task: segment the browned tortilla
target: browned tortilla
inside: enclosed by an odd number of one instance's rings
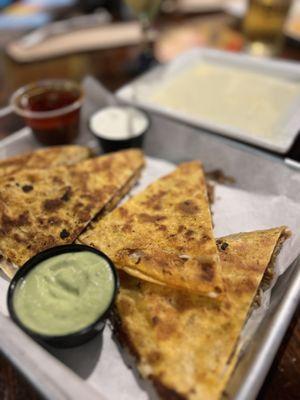
[[[47,169],[62,165],[71,165],[84,160],[90,157],[91,151],[86,147],[75,145],[68,145],[66,146],[58,146],[41,149],[32,152],[11,157],[4,160],[0,160],[0,179],[5,176],[13,174],[25,169]]]
[[[121,338],[127,343],[138,359],[138,367],[143,376],[153,380],[162,397],[166,399],[215,400],[219,399],[237,360],[236,346],[250,308],[266,268],[274,261],[272,255],[277,254],[277,248],[288,235],[285,226],[268,230],[237,234],[219,239],[219,245],[224,285],[227,293],[227,298],[221,302],[216,302],[207,298],[140,280],[126,274],[122,275],[121,286],[116,305],[119,321],[117,328]]]
[[[87,160],[72,166],[61,166],[47,170],[24,170],[7,177],[0,186],[0,251],[4,258],[20,266],[32,256],[44,249],[58,245],[73,242],[95,216],[116,205],[116,201],[125,195],[137,178],[144,163],[143,154],[138,150],[127,150]]]
[[[190,289],[212,297],[218,296],[222,291],[222,285],[219,256],[213,233],[205,180],[201,163],[197,161],[192,161],[181,165],[172,173],[156,181],[142,192],[89,228],[79,239],[83,243],[93,246],[103,251],[115,262],[116,266],[134,276],[153,282],[174,287]]]

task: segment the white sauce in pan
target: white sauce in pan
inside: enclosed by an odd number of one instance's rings
[[[151,95],[151,102],[168,108],[168,109],[180,111],[186,115],[199,118],[208,122],[225,126],[233,127],[255,136],[270,136],[280,134],[283,120],[289,112],[291,106],[300,94],[300,83],[277,77],[229,66],[220,66],[216,64],[205,62],[201,62],[195,66],[166,79]]]

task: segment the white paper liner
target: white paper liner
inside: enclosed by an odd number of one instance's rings
[[[215,184],[215,201],[213,208],[215,228],[214,227],[216,237],[238,232],[272,228],[276,226],[287,225],[293,232],[293,236],[284,245],[275,265],[275,276],[272,282],[273,287],[279,275],[283,273],[297,256],[300,246],[300,235],[298,231],[300,224],[300,205],[283,196],[269,196],[259,195],[227,186]],[[80,375],[86,382],[94,387],[104,398],[114,400],[138,400],[155,399],[156,395],[147,383],[138,378],[136,371],[132,370],[124,360],[126,356],[113,339],[110,327],[106,326],[102,340],[98,337],[82,346],[71,349],[49,349],[51,353],[55,355],[62,361]],[[140,191],[161,176],[171,172],[174,168],[174,164],[161,160],[148,158],[146,167],[138,185],[132,190],[131,195]],[[252,313],[242,333],[242,337],[239,344],[239,348],[243,348],[246,343],[254,334],[268,307],[270,296],[270,289],[262,297],[262,305]],[[6,293],[9,282],[0,276],[0,311],[7,316],[6,303]]]

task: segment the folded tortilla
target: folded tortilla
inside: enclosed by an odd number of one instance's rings
[[[96,247],[108,255],[119,268],[136,277],[163,285],[192,290],[216,298],[222,291],[221,268],[219,256],[212,229],[212,224],[205,179],[201,163],[197,161],[193,161],[182,164],[172,173],[156,181],[142,192],[130,200],[97,223],[90,226],[84,234],[79,237],[80,242]]]
[[[62,244],[72,243],[85,228],[93,218],[113,208],[122,197],[126,194],[137,179],[144,164],[143,153],[139,150],[127,150],[91,159],[69,166],[60,166],[46,170],[38,169],[21,171],[8,176],[1,182],[0,191],[0,251],[4,258],[18,266],[22,266],[24,262],[37,253],[47,248]]]
[[[83,146],[73,145],[68,145],[64,146],[55,146],[38,150],[8,158],[4,160],[0,160],[0,179],[8,175],[11,175],[25,169],[47,169],[62,165],[70,165],[75,164],[88,158],[91,156],[91,152],[89,148]]]
[[[277,254],[282,243],[289,234],[284,226],[270,230],[236,234],[219,239],[218,244],[222,266],[222,274],[227,296],[220,302],[200,296],[139,280],[126,274],[121,276],[121,286],[116,305],[118,320],[116,326],[119,338],[129,346],[138,359],[138,368],[143,376],[151,378],[163,399],[215,400],[220,398],[238,358],[236,350],[239,337],[265,271],[273,266]]]

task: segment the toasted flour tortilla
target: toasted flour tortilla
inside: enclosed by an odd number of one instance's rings
[[[64,146],[55,146],[37,150],[30,153],[23,154],[8,158],[4,160],[0,160],[0,179],[8,175],[11,175],[25,169],[47,169],[62,165],[70,165],[75,164],[88,158],[91,156],[91,152],[89,148],[83,146],[73,145],[68,145]]]
[[[4,258],[18,266],[22,266],[24,262],[37,253],[47,248],[62,244],[72,243],[91,221],[97,215],[113,208],[122,197],[126,194],[137,179],[144,164],[144,160],[142,152],[138,150],[127,150],[87,160],[72,166],[61,166],[47,170],[24,170],[7,177],[1,184],[0,189],[0,251]]]
[[[221,268],[219,256],[212,229],[212,224],[205,179],[201,163],[197,161],[180,164],[174,172],[156,181],[143,191],[97,223],[92,225],[79,239],[83,243],[96,247],[108,255],[119,268],[134,276],[148,281],[179,288],[184,288],[216,298],[222,291]]]
[[[222,267],[222,274],[227,297],[220,303],[211,299],[140,280],[126,274],[121,276],[121,286],[116,305],[116,309],[118,316],[117,331],[121,340],[126,343],[137,357],[139,369],[143,376],[151,378],[161,396],[166,399],[215,400],[220,398],[237,360],[236,348],[239,336],[246,320],[252,303],[266,269],[274,264],[275,258],[282,243],[289,234],[284,226],[270,230],[236,234],[221,238],[218,242]]]

